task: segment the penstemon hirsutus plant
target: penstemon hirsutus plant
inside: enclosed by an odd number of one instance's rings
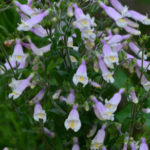
[[[26,2],[20,0],[11,2],[2,2],[5,7],[0,10],[3,12],[10,8],[14,9],[18,15],[17,24],[12,34],[6,32],[7,37],[3,38],[0,43],[0,47],[1,53],[6,62],[1,61],[0,72],[7,82],[5,93],[5,106],[14,110],[19,119],[22,124],[15,122],[15,127],[18,133],[14,139],[20,139],[16,142],[11,142],[5,143],[2,137],[1,147],[13,149],[38,149],[67,150],[72,148],[72,150],[86,149],[97,150],[125,150],[129,149],[136,150],[148,150],[149,138],[149,119],[146,114],[150,113],[149,96],[150,83],[148,73],[150,69],[149,54],[147,46],[149,36],[141,31],[140,27],[150,26],[150,20],[147,16],[123,6],[118,0],[112,0],[108,1],[96,0],[77,1],[63,0],[59,1],[39,0],[34,1],[30,0]],[[24,136],[31,136],[26,142]],[[0,85],[3,89],[4,85]]]

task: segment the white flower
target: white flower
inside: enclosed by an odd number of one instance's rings
[[[86,65],[84,60],[82,60],[82,63],[77,70],[73,77],[73,82],[76,86],[79,82],[83,84],[83,86],[87,85],[88,81],[87,73],[86,69]]]
[[[77,132],[81,127],[81,122],[79,116],[79,114],[77,110],[77,105],[74,105],[73,108],[69,114],[68,118],[66,119],[64,124],[66,129],[68,130],[69,128],[73,130],[75,131],[73,132]]]

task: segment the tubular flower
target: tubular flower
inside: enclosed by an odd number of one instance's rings
[[[93,150],[99,150],[100,146],[104,143],[105,135],[105,131],[106,125],[104,124],[101,129],[99,129],[96,135],[92,141],[92,143],[90,149]]]
[[[87,86],[88,80],[87,72],[85,60],[83,59],[82,58],[82,63],[81,64],[78,68],[76,72],[73,77],[73,82],[76,86],[79,82],[83,84],[83,88],[86,84]]]
[[[141,85],[143,85],[144,89],[147,91],[149,91],[150,87],[150,81],[148,81],[146,77],[144,76],[146,75],[142,75],[141,80]],[[141,75],[141,74],[139,70],[138,66],[136,66],[136,73],[138,77],[139,79]]]
[[[141,31],[138,30],[128,26],[127,25],[124,29],[126,30],[124,31],[128,31],[127,32],[136,36],[141,35]]]
[[[12,79],[12,81],[9,85],[12,89],[12,93],[9,94],[9,98],[13,97],[13,99],[17,99],[23,92],[25,89],[31,85],[30,81],[33,77],[32,73],[27,79],[22,80],[18,80]]]
[[[80,148],[78,143],[78,139],[79,138],[75,137],[73,139],[74,146],[73,144],[72,150],[80,150]]]
[[[142,58],[142,52],[138,46],[133,42],[131,41],[129,44],[130,49],[140,58]],[[147,56],[145,54],[143,58],[144,58],[145,61],[147,58]]]
[[[118,93],[114,94],[112,98],[108,101],[106,99],[105,104],[106,108],[110,110],[111,112],[115,112],[116,111],[119,104],[121,100],[122,94],[124,91],[124,89],[120,89]]]
[[[131,18],[144,24],[145,25],[150,25],[150,20],[147,16],[143,15],[140,13],[133,10],[129,10],[129,12],[131,16]]]
[[[43,129],[46,134],[52,138],[56,137],[55,136],[55,134],[56,133],[52,132],[45,127]]]
[[[97,129],[97,125],[95,123],[92,127],[92,128],[87,135],[88,138],[92,137],[95,133]]]
[[[70,105],[74,104],[75,98],[74,91],[75,90],[71,89],[69,95],[68,94],[67,98],[62,96],[61,95],[60,100],[62,100],[66,102],[68,104],[72,104]]]
[[[146,143],[145,138],[142,138],[141,141],[142,142],[140,146],[140,149],[138,150],[149,150],[148,145]]]
[[[77,132],[81,127],[81,122],[79,116],[79,114],[77,110],[77,105],[74,105],[73,108],[69,114],[68,118],[66,119],[64,124],[66,129],[68,130],[69,128],[73,130],[75,132]]]
[[[43,56],[43,54],[49,51],[50,51],[51,45],[52,44],[49,44],[43,47],[39,48],[37,48],[35,44],[30,40],[32,39],[28,39],[30,46],[34,54],[35,54],[39,56]]]
[[[46,115],[45,110],[42,109],[42,107],[39,102],[36,102],[34,109],[34,113],[33,117],[35,121],[39,121],[39,119],[42,119],[44,124],[46,121]]]
[[[52,98],[54,99],[58,99],[62,91],[60,88],[59,90],[58,90],[53,94]]]
[[[67,46],[73,48],[73,50],[78,51],[79,47],[75,46],[73,46],[73,38],[71,37],[69,37],[67,42]]]
[[[25,62],[26,59],[28,55],[26,54],[24,54],[20,39],[18,39],[17,38],[16,43],[13,54],[12,55],[12,59],[18,63],[22,63]]]
[[[104,105],[99,101],[94,97],[96,96],[92,96],[92,99],[95,104],[93,108],[94,108],[94,111],[97,118],[101,120],[112,120],[113,122],[114,118],[114,115],[110,110],[105,107],[105,105]]]
[[[118,0],[110,0],[110,1],[112,5],[116,10],[120,12],[123,17],[130,17],[131,15],[128,11],[128,7],[127,6],[123,6]]]
[[[32,104],[36,103],[36,102],[41,100],[44,96],[45,90],[45,88],[42,88],[38,93],[29,103]]]
[[[114,51],[112,51],[111,47],[104,41],[102,41],[103,45],[103,49],[104,61],[107,66],[107,67],[112,68],[114,68],[114,64],[113,66],[114,63],[118,64],[118,60],[119,62],[118,57],[118,53]]]
[[[104,80],[109,83],[109,82],[112,83],[114,82],[114,79],[112,75],[114,74],[110,72],[107,68],[103,60],[100,55],[97,55],[99,63],[99,68],[101,69],[102,75]]]
[[[114,20],[119,27],[123,27],[123,28],[127,26],[127,22],[123,17],[122,19],[122,15],[119,13],[113,8],[106,5],[102,2],[100,2],[100,7],[102,7],[108,16]]]
[[[17,29],[20,31],[22,30],[23,31],[28,31],[33,27],[39,23],[42,22],[42,21],[44,18],[45,17],[49,14],[49,10],[47,10],[39,14],[34,16],[27,20],[25,22],[23,19],[21,25],[20,23]]]

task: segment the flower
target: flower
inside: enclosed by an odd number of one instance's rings
[[[142,110],[143,112],[148,114],[149,112],[150,114],[150,108],[143,108]]]
[[[118,93],[114,94],[112,98],[108,101],[106,98],[105,103],[106,108],[110,109],[109,110],[109,111],[114,112],[116,111],[119,104],[121,100],[122,93],[124,92],[124,89],[120,89]]]
[[[136,36],[141,35],[141,31],[138,30],[128,26],[127,25],[124,29],[129,33],[135,35]]]
[[[78,139],[79,138],[75,137],[73,139],[74,146],[73,144],[72,150],[80,150],[80,148],[78,143]]]
[[[138,99],[134,90],[132,90],[131,92],[131,96],[130,94],[129,97],[133,103],[137,104],[139,100]]]
[[[22,30],[23,31],[28,31],[33,27],[42,21],[44,18],[45,17],[49,14],[49,10],[47,10],[39,14],[34,16],[27,20],[25,22],[23,19],[21,24],[18,24],[20,25],[16,28],[20,31]]]
[[[68,6],[67,13],[69,17],[72,17],[74,15],[73,11],[72,6]]]
[[[92,141],[92,143],[90,149],[93,150],[99,150],[100,146],[104,143],[105,135],[105,131],[106,125],[104,124],[101,129],[99,129],[96,135]]]
[[[88,138],[92,137],[95,133],[97,129],[97,125],[95,123],[92,127],[92,128],[87,135]]]
[[[78,51],[79,47],[75,46],[73,46],[73,38],[71,37],[69,37],[67,42],[67,46],[73,48],[73,50]]]
[[[131,150],[136,150],[135,144],[133,142],[129,145],[131,146]]]
[[[100,7],[102,7],[108,16],[114,20],[119,27],[126,27],[127,25],[127,21],[124,19],[123,19],[121,14],[119,13],[113,8],[106,5],[102,2],[100,2]]]
[[[28,39],[30,46],[34,54],[35,54],[39,56],[43,56],[43,54],[49,51],[50,51],[51,45],[52,44],[49,44],[43,47],[39,48],[37,48],[35,44],[30,40],[32,39]]]
[[[110,0],[110,1],[112,5],[116,10],[120,12],[123,17],[130,17],[131,16],[129,12],[128,11],[128,7],[127,6],[123,6],[118,0]]]
[[[139,57],[142,58],[142,52],[138,46],[133,42],[131,41],[129,44],[130,49]],[[143,57],[145,61],[147,58],[147,57],[144,53]]]
[[[145,141],[145,138],[142,138],[141,140],[142,144],[141,142],[140,149],[138,150],[149,150],[148,146]]]
[[[114,51],[112,51],[111,47],[104,41],[102,41],[103,46],[103,50],[104,60],[105,64],[110,68],[114,68],[114,64],[113,66],[114,63],[118,64],[118,60],[119,62],[118,57],[118,53]]]
[[[44,97],[45,89],[46,88],[42,88],[33,99],[28,102],[31,104],[31,105],[37,102],[38,101],[39,101]]]
[[[79,82],[83,84],[83,88],[86,84],[87,86],[88,80],[87,72],[86,68],[86,64],[84,59],[82,59],[82,63],[81,64],[78,68],[76,72],[73,77],[73,82],[76,86]]]
[[[79,114],[77,110],[77,105],[74,105],[73,108],[69,114],[68,118],[66,119],[64,124],[66,129],[68,130],[69,128],[73,130],[75,132],[77,132],[81,127],[81,122],[79,116]]]
[[[28,55],[26,54],[24,54],[20,39],[18,39],[17,38],[16,43],[13,54],[12,55],[12,59],[17,62],[20,63],[26,62],[25,61]]]
[[[123,18],[127,21],[128,26],[135,28],[138,28],[139,26],[139,24],[138,23],[131,20],[127,18]]]
[[[108,42],[109,45],[112,45],[116,43],[119,43],[123,40],[127,39],[132,35],[126,34],[128,35],[123,35],[115,34],[117,35],[113,35]]]
[[[127,143],[124,143],[123,150],[127,150]]]
[[[91,80],[89,80],[89,84],[96,88],[101,88],[101,85],[96,82],[95,82]]]
[[[39,119],[42,119],[44,124],[46,121],[46,115],[45,110],[42,109],[42,107],[39,102],[36,102],[34,109],[34,112],[33,117],[35,121],[39,121]]]
[[[104,147],[103,145],[102,150],[107,150],[105,146]]]
[[[23,92],[25,89],[31,85],[30,81],[33,77],[33,74],[30,75],[30,77],[29,75],[27,79],[19,80],[12,79],[12,81],[9,85],[12,89],[12,93],[9,94],[9,98],[13,97],[13,99],[17,99]]]
[[[46,134],[52,138],[56,137],[55,136],[55,134],[56,133],[52,132],[45,127],[43,129]]]
[[[109,82],[112,83],[114,82],[114,79],[112,75],[114,74],[110,72],[107,68],[103,60],[99,54],[97,55],[99,63],[99,68],[101,69],[102,75],[104,80],[109,83]]]
[[[47,32],[41,25],[37,24],[33,27],[32,27],[30,31],[34,33],[36,35],[40,37],[46,37],[48,35]]]
[[[97,100],[95,96],[93,96],[91,97],[93,101],[95,104],[93,108],[94,108],[94,112],[97,118],[101,120],[112,120],[113,122],[114,118],[114,115],[110,110],[105,107],[106,106],[101,103],[101,102]]]
[[[57,90],[53,95],[52,98],[54,99],[58,99],[62,90],[61,89]]]
[[[143,85],[144,89],[147,91],[149,91],[150,87],[150,81],[148,81],[144,74],[143,74],[141,78],[141,85]],[[138,66],[136,66],[136,72],[139,79],[141,75],[141,74],[139,70]]]
[[[70,105],[74,104],[75,98],[74,91],[75,90],[71,89],[69,95],[68,94],[67,98],[62,96],[61,95],[60,100],[62,100],[66,102],[68,104],[72,104]]]
[[[145,25],[150,25],[150,20],[147,16],[143,15],[142,14],[138,12],[133,10],[129,10],[129,12],[131,16],[131,18],[135,20],[136,21],[138,21],[144,24]]]

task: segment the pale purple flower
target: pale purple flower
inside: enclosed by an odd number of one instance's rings
[[[140,149],[138,150],[149,150],[148,145],[146,143],[145,138],[142,138],[141,141]]]
[[[135,28],[138,28],[139,26],[139,24],[138,23],[131,20],[127,18],[123,18],[127,21],[128,26]]]
[[[39,56],[43,56],[43,54],[49,51],[50,51],[51,45],[52,44],[49,44],[43,47],[39,48],[37,48],[37,46],[30,40],[32,39],[28,39],[30,46],[34,54],[38,55]]]
[[[27,5],[31,6],[33,2],[33,0],[28,0]]]
[[[109,100],[105,100],[105,104],[106,108],[110,110],[111,112],[115,112],[116,111],[118,106],[120,102],[122,97],[122,93],[124,92],[124,89],[120,89],[119,92],[115,93],[112,98],[108,101]]]
[[[33,116],[34,120],[39,121],[41,119],[42,119],[44,124],[46,121],[46,114],[44,109],[43,111],[43,109],[39,102],[36,102],[34,109],[34,112]]]
[[[121,150],[127,150],[127,143],[124,143],[123,149]]]
[[[101,129],[99,129],[95,137],[93,138],[90,149],[93,150],[98,150],[103,143],[104,143],[105,135],[105,131],[106,125],[104,124]]]
[[[18,63],[22,63],[25,62],[26,59],[28,55],[26,54],[24,54],[20,39],[17,39],[16,42],[16,46],[15,44],[14,50],[12,55],[12,59]]]
[[[136,36],[141,35],[141,31],[138,30],[128,26],[127,25],[124,29],[126,30],[124,31],[128,31],[127,32]]]
[[[113,45],[111,44],[119,43],[123,40],[127,39],[132,35],[126,34],[128,35],[122,35],[116,34],[115,36],[114,34],[108,42],[108,44]]]
[[[149,114],[150,112],[150,108],[144,108],[141,110],[145,113]]]
[[[73,45],[73,38],[71,37],[69,37],[67,42],[67,46],[73,48],[73,50],[78,51],[79,47]]]
[[[132,90],[130,98],[133,103],[137,104],[138,103],[138,99],[134,90]]]
[[[77,132],[81,127],[81,122],[79,116],[79,114],[77,110],[77,105],[74,105],[73,108],[69,114],[68,118],[66,119],[64,124],[66,129],[68,130],[70,128],[75,132]]]
[[[127,44],[127,42],[122,42],[124,43],[120,43],[119,45],[112,47],[112,50],[116,52],[119,52],[123,50],[123,49]]]
[[[122,137],[123,134],[121,130],[121,126],[123,125],[119,124],[117,125],[117,129]]]
[[[92,137],[95,133],[97,129],[97,125],[95,123],[92,127],[92,128],[87,135],[88,138]]]
[[[148,61],[143,61],[143,68],[146,70],[150,70],[150,62]],[[142,67],[142,60],[140,59],[136,59],[136,64],[137,62],[138,67]]]
[[[21,2],[15,1],[14,0],[15,5],[24,13],[27,15],[31,16],[33,16],[31,15],[35,13],[34,9],[32,9],[29,5],[23,4],[19,3]]]
[[[89,84],[96,88],[101,88],[101,85],[96,82],[95,82],[91,80],[89,80]]]
[[[58,90],[53,94],[52,98],[54,99],[58,99],[62,91],[60,88],[59,90]]]
[[[42,88],[37,94],[29,103],[32,104],[36,103],[36,102],[41,100],[44,96],[45,90],[45,88]]]
[[[79,138],[75,137],[73,139],[74,146],[73,144],[72,150],[80,150],[80,148],[78,143],[78,139]]]
[[[32,73],[29,77],[28,75],[28,78],[22,80],[18,80],[12,79],[12,81],[9,85],[12,89],[12,93],[9,94],[9,98],[13,97],[13,99],[17,99],[23,92],[25,89],[31,85],[30,81],[33,77],[33,75]]]
[[[39,14],[32,17],[26,21],[22,20],[22,21],[21,25],[20,23],[17,29],[20,31],[22,30],[23,31],[28,31],[33,27],[39,23],[42,22],[42,21],[44,18],[45,17],[49,14],[49,10],[47,10]]]
[[[143,85],[144,89],[147,91],[149,91],[150,87],[150,80],[149,82],[143,73],[141,80],[141,85]],[[138,66],[136,66],[136,72],[139,79],[141,75],[141,74],[139,70]]]
[[[123,16],[119,13],[113,8],[106,5],[102,2],[100,2],[100,6],[102,7],[109,17],[113,19],[119,27],[126,27],[127,25],[127,21],[121,17]]]
[[[69,17],[72,17],[74,15],[72,6],[68,6],[67,13]]]
[[[150,25],[150,20],[147,16],[133,10],[129,10],[129,12],[131,16],[131,18],[144,24],[145,25]]]
[[[105,146],[104,147],[103,145],[102,150],[107,150]]]
[[[70,105],[74,104],[75,98],[74,90],[72,89],[71,89],[69,94],[66,99],[66,97],[61,96],[60,99],[61,100],[65,101],[67,104],[72,104]]]
[[[40,37],[46,37],[48,35],[46,31],[41,25],[38,24],[36,25],[32,28],[31,29],[30,31],[34,33],[36,35]]]
[[[82,63],[81,64],[78,68],[76,72],[73,77],[73,82],[77,87],[77,85],[79,82],[83,84],[83,88],[86,84],[87,86],[88,80],[87,71],[86,67],[86,63],[84,59],[82,59]]]
[[[101,120],[114,120],[114,114],[110,111],[108,111],[110,110],[106,108],[104,104],[97,100],[95,96],[92,96],[92,99],[95,104],[93,108],[94,108],[94,112],[97,118]]]
[[[107,67],[112,68],[114,68],[114,63],[118,64],[118,60],[119,62],[118,57],[118,53],[116,51],[112,51],[111,46],[110,48],[110,44],[109,46],[105,41],[102,41],[103,47],[103,49],[104,61],[107,66]]]
[[[139,57],[142,58],[142,52],[138,46],[133,42],[131,41],[129,44],[130,49]],[[143,59],[144,57],[144,60],[148,58],[147,57],[144,53],[143,57],[144,55]]]
[[[110,1],[112,5],[116,10],[120,12],[123,17],[130,17],[131,16],[129,12],[128,11],[128,7],[127,6],[123,6],[118,0],[110,0]]]
[[[45,127],[43,129],[46,134],[52,138],[56,137],[55,136],[55,134],[56,133],[52,132]]]
[[[99,68],[100,68],[102,73],[103,79],[107,82],[113,83],[114,81],[114,79],[112,75],[114,74],[110,72],[107,68],[103,60],[99,54],[97,55],[99,63]]]
[[[131,150],[136,150],[135,144],[133,142],[129,145],[131,146]]]
[[[76,19],[76,20],[73,24],[76,28],[80,29],[80,31],[87,29],[90,29],[90,27],[93,27],[97,25],[94,23],[94,18],[92,18],[88,15],[90,14],[85,15],[82,10],[83,9],[81,9],[76,5],[78,4],[74,4],[75,14],[74,12]]]

